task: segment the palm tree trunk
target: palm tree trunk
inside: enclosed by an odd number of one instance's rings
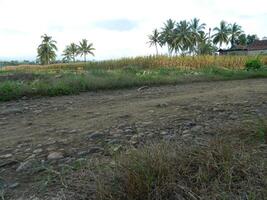
[[[84,61],[86,64],[86,54],[84,54]]]
[[[155,45],[156,49],[156,55],[158,55],[158,49],[157,44]]]

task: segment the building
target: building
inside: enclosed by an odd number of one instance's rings
[[[235,46],[229,49],[221,49],[218,51],[220,55],[267,55],[267,38],[263,38],[263,40],[257,40],[255,41],[251,44],[246,46],[238,45]]]

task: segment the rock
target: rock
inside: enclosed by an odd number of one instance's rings
[[[23,109],[15,108],[8,108],[10,109],[6,109],[0,113],[0,114],[5,115],[12,114],[23,113]]]
[[[160,135],[168,135],[168,132],[166,131],[162,131],[161,130]]]
[[[104,149],[100,147],[92,147],[88,150],[89,154],[97,153],[104,152]]]
[[[11,189],[14,189],[18,187],[19,185],[19,183],[17,182],[14,183],[9,185],[10,190]]]
[[[161,108],[169,106],[168,105],[168,103],[160,103],[155,106],[160,107],[161,107]]]
[[[44,151],[40,148],[35,150],[34,149],[33,153],[36,154],[42,153]]]
[[[88,138],[89,139],[99,139],[103,137],[104,135],[101,133],[93,133],[89,135]]]
[[[182,138],[185,140],[191,139],[192,137],[192,135],[190,134],[185,134],[181,136],[183,137]]]
[[[202,126],[196,125],[198,126],[193,126],[195,127],[191,128],[191,131],[196,132],[198,132],[202,130]]]
[[[36,160],[32,159],[28,159],[30,160],[26,160],[25,162],[20,163],[20,164],[16,170],[16,172],[26,172],[32,169],[36,162]]]
[[[229,116],[229,119],[232,120],[236,120],[238,117],[237,116],[232,114],[232,115]]]
[[[48,160],[56,160],[64,158],[64,156],[62,152],[53,152],[49,153],[49,155],[47,157]]]
[[[138,89],[137,91],[139,92],[150,88],[147,86],[143,86],[139,88]]]
[[[6,155],[1,155],[0,158],[3,159],[11,158],[13,155],[11,154],[4,154]]]

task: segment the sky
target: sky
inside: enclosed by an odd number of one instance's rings
[[[93,43],[96,49],[95,53],[96,57],[90,57],[91,60],[98,60],[147,55],[155,53],[155,49],[150,47],[147,43],[149,34],[156,28],[160,29],[165,21],[170,18],[177,21],[186,19],[187,20],[197,17],[203,22],[207,24],[207,28],[218,26],[220,21],[224,20],[230,23],[236,22],[242,26],[244,31],[249,34],[256,34],[261,38],[267,35],[267,0],[169,0],[66,0],[0,0],[0,60],[36,60],[36,50],[41,41],[41,35],[47,34],[57,41],[58,50],[57,55],[60,57],[65,46],[73,42],[77,43],[84,38]],[[161,49],[159,53],[166,53],[166,49]]]

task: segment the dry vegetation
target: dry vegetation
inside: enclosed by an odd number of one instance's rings
[[[217,67],[231,69],[243,69],[247,61],[254,57],[246,56],[177,56],[173,57],[163,56],[151,56],[147,57],[123,58],[124,59],[102,61],[83,63],[59,64],[45,65],[41,66],[37,65],[22,65],[14,67],[4,67],[3,70],[41,71],[44,70],[64,70],[68,69],[75,70],[84,70],[88,68],[114,69],[119,69],[125,67],[152,68],[169,67],[173,67],[181,69],[199,69],[209,67]],[[267,64],[267,56],[261,56],[260,59],[266,66]]]

